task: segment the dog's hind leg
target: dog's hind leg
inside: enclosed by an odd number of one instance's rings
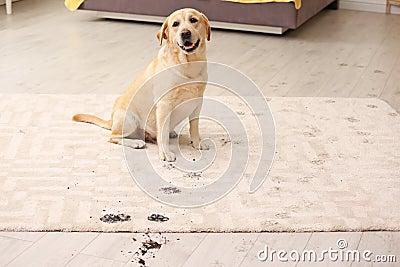
[[[110,137],[109,142],[126,146],[131,147],[137,149],[145,147],[144,135],[144,131],[140,129],[140,125],[138,117],[132,112],[121,109],[119,109],[114,112],[113,117],[112,132]]]

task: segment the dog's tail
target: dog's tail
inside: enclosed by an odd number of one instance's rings
[[[111,130],[112,122],[111,120],[106,121],[93,115],[87,114],[77,114],[73,116],[72,120],[73,120],[77,122],[81,122],[90,123],[101,127],[106,129]]]

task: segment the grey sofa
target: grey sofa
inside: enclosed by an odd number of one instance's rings
[[[79,9],[84,10],[95,11],[99,16],[104,17],[120,19],[129,19],[143,21],[161,22],[167,16],[175,10],[185,7],[191,7],[197,9],[206,14],[211,22],[213,27],[253,31],[267,32],[281,34],[287,29],[295,29],[319,12],[325,8],[338,9],[339,0],[302,0],[302,6],[299,10],[295,9],[294,3],[277,2],[250,4],[244,4],[218,0],[112,0],[85,0]]]

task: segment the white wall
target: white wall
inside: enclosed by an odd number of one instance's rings
[[[386,11],[386,0],[340,0],[340,8],[343,9],[349,9],[354,10],[367,11],[385,13]],[[392,6],[392,14],[400,14],[400,7],[396,6]]]

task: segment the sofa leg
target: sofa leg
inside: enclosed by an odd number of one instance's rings
[[[391,13],[391,5],[390,0],[387,0],[386,5],[386,13],[389,14]]]
[[[8,15],[12,14],[12,0],[6,0],[6,12]]]
[[[335,0],[335,1],[331,3],[331,4],[327,6],[328,9],[332,9],[336,10],[339,9],[339,0]]]

